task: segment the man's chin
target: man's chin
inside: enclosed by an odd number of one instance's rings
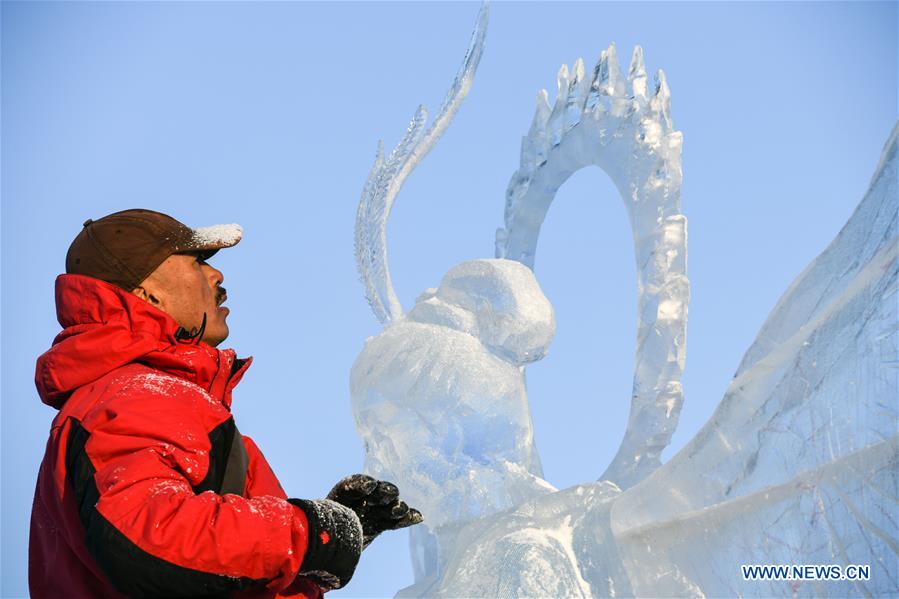
[[[229,334],[229,329],[223,318],[220,324],[219,322],[217,327],[207,327],[203,339],[204,342],[213,347],[216,347],[226,340]]]

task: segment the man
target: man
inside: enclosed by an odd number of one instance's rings
[[[29,580],[32,597],[209,596],[320,597],[325,590],[342,587],[350,580],[362,551],[381,532],[422,522],[421,514],[400,501],[395,485],[359,474],[340,480],[325,500],[289,499],[255,443],[238,432],[230,413],[231,394],[252,360],[236,358],[234,350],[216,348],[229,334],[222,273],[205,262],[220,249],[237,245],[243,231],[235,224],[193,230],[163,213],[136,209],[117,212],[96,221],[88,220],[68,250],[65,273],[56,280],[57,316],[63,328],[51,348],[38,359],[35,378],[42,401],[57,409],[38,479],[32,514],[29,554]]]

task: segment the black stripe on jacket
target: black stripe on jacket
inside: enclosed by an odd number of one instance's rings
[[[75,497],[75,502],[85,531],[87,549],[115,588],[126,595],[134,597],[210,597],[227,596],[236,591],[266,584],[270,580],[228,576],[204,572],[176,565],[144,551],[106,520],[96,507],[100,495],[94,477],[96,470],[85,450],[90,434],[77,419],[70,419],[71,425],[66,448],[66,475]],[[194,490],[198,493],[207,490],[220,491],[235,435],[240,440],[233,419],[229,418],[210,433],[211,448],[209,473]]]

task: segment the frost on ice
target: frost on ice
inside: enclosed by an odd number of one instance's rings
[[[522,142],[521,162],[506,191],[504,226],[496,232],[494,258],[468,261],[450,269],[437,287],[425,290],[408,313],[402,311],[387,270],[386,219],[403,179],[444,130],[470,86],[484,40],[487,7],[483,7],[462,68],[434,125],[422,135],[426,114],[421,108],[405,137],[386,160],[379,154],[357,212],[357,262],[370,306],[386,329],[368,340],[350,372],[356,427],[365,442],[367,471],[396,482],[411,505],[421,508],[426,523],[411,530],[415,584],[398,592],[402,596],[874,596],[899,594],[899,549],[897,521],[899,431],[899,331],[897,325],[897,125],[886,144],[867,194],[836,239],[789,286],[747,352],[722,402],[704,428],[665,465],[659,459],[676,426],[681,404],[688,302],[686,218],[680,213],[681,134],[672,127],[668,82],[660,69],[650,92],[641,47],[636,47],[625,75],[611,44],[588,75],[581,60],[560,70],[555,104],[541,91],[533,123]],[[558,491],[542,479],[524,377],[527,364],[545,357],[555,330],[554,314],[533,273],[540,227],[558,189],[576,170],[596,164],[612,178],[627,208],[634,239],[638,294],[637,353],[629,422],[619,452],[597,482]],[[869,564],[872,572],[867,581],[743,581],[740,564]]]

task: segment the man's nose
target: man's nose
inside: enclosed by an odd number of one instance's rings
[[[224,279],[223,273],[217,269],[207,264],[205,265],[209,270],[207,276],[213,286],[217,286],[222,284]]]

